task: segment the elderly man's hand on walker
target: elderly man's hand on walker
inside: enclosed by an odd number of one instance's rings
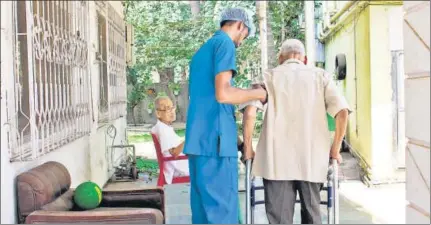
[[[331,149],[331,157],[330,155],[331,160],[333,159],[337,160],[338,164],[341,164],[343,160],[342,157],[342,156],[339,151],[340,150],[335,150]]]
[[[335,117],[336,123],[336,128],[334,138],[330,152],[330,158],[333,159],[337,160],[338,164],[342,164],[342,157],[340,153],[341,146],[346,130],[348,119],[348,115],[349,113],[347,109],[343,109],[337,113]]]
[[[255,153],[252,146],[250,145],[244,145],[244,156],[243,154],[242,159],[244,162],[250,159],[253,159],[255,155]]]

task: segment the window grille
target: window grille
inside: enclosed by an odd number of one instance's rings
[[[8,146],[11,161],[31,160],[58,148],[89,133],[91,128],[90,77],[88,63],[88,3],[84,1],[14,1],[13,5],[14,43],[14,69],[13,74],[14,84],[7,88],[6,92],[14,96],[8,98],[8,110],[7,114],[8,122]]]
[[[102,13],[102,11],[98,11],[97,15],[98,33],[98,48],[97,57],[99,64],[99,113],[98,122],[107,122],[109,119],[109,104],[108,93],[109,89],[108,82],[108,72],[107,53],[108,55],[107,48],[107,37],[106,20]]]
[[[99,88],[99,122],[105,122],[125,116],[126,112],[127,91],[126,86],[126,34],[124,21],[111,5],[106,5],[107,10],[103,10],[99,10],[98,15],[98,25],[99,45],[98,58],[100,65]],[[106,18],[103,14],[106,11]]]
[[[109,65],[108,67],[110,83],[109,87],[110,87],[109,93],[110,95],[110,114],[111,120],[121,117],[125,116],[127,111],[126,107],[127,99],[126,76],[126,54],[125,25],[124,21],[119,14],[115,11],[113,7],[109,5],[108,8],[108,30],[109,48],[108,55]]]

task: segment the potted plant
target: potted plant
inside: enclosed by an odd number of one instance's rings
[[[171,89],[174,95],[177,96],[179,93],[181,89],[180,83],[169,83],[169,89]]]
[[[151,101],[148,105],[147,111],[149,114],[153,114],[152,113],[154,109],[154,103],[152,102]]]

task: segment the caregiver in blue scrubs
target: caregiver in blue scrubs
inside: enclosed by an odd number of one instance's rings
[[[231,8],[224,11],[221,16],[220,28],[194,55],[190,64],[189,89],[190,100],[186,128],[186,139],[184,149],[184,153],[188,155],[190,172],[192,223],[197,224],[207,224],[211,223],[226,224],[238,224],[238,175],[237,130],[235,118],[235,109],[233,104],[239,104],[254,100],[259,100],[263,102],[266,100],[266,91],[261,88],[246,90],[233,87],[232,80],[236,73],[236,50],[243,40],[254,33],[254,28],[252,18],[245,10],[238,8]],[[246,152],[245,158],[253,158],[252,153]]]

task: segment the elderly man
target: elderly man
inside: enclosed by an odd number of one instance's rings
[[[253,100],[259,100],[263,102],[266,100],[266,91],[262,88],[250,90],[236,88],[232,86],[232,79],[236,74],[236,49],[246,37],[253,33],[253,21],[250,15],[240,8],[226,9],[222,14],[220,24],[221,29],[216,32],[193,56],[190,65],[190,77],[189,86],[190,100],[186,128],[186,139],[183,153],[188,154],[190,171],[192,223],[207,224],[205,223],[238,224],[238,173],[237,130],[235,118],[235,108],[233,104],[238,104]]]
[[[175,107],[171,99],[167,96],[158,97],[155,101],[156,113],[158,119],[156,125],[152,128],[151,132],[156,135],[159,141],[162,153],[165,157],[172,156],[176,157],[183,154],[183,149],[184,143],[174,130],[172,123],[176,120],[176,116]],[[189,168],[187,160],[179,160],[177,161],[171,161],[165,162],[164,168],[164,172],[165,180],[167,184],[171,184],[173,177],[182,176],[189,176]]]
[[[255,176],[262,177],[264,181],[265,200],[267,217],[271,224],[292,224],[293,220],[295,200],[298,192],[301,200],[301,215],[302,223],[311,224],[318,224],[322,222],[319,208],[321,187],[327,178],[328,163],[330,157],[341,162],[342,158],[339,152],[347,124],[349,108],[343,96],[338,93],[335,85],[331,80],[330,74],[319,68],[304,65],[305,51],[304,45],[298,40],[288,39],[282,45],[279,60],[279,66],[264,73],[263,82],[268,92],[268,100],[263,125],[254,160],[252,172]],[[252,102],[239,107],[245,108],[244,117],[244,150],[247,155],[252,155],[253,151],[251,141],[255,119],[256,109],[263,109],[263,105],[259,102]],[[336,118],[336,129],[332,146],[328,129],[326,113]]]

